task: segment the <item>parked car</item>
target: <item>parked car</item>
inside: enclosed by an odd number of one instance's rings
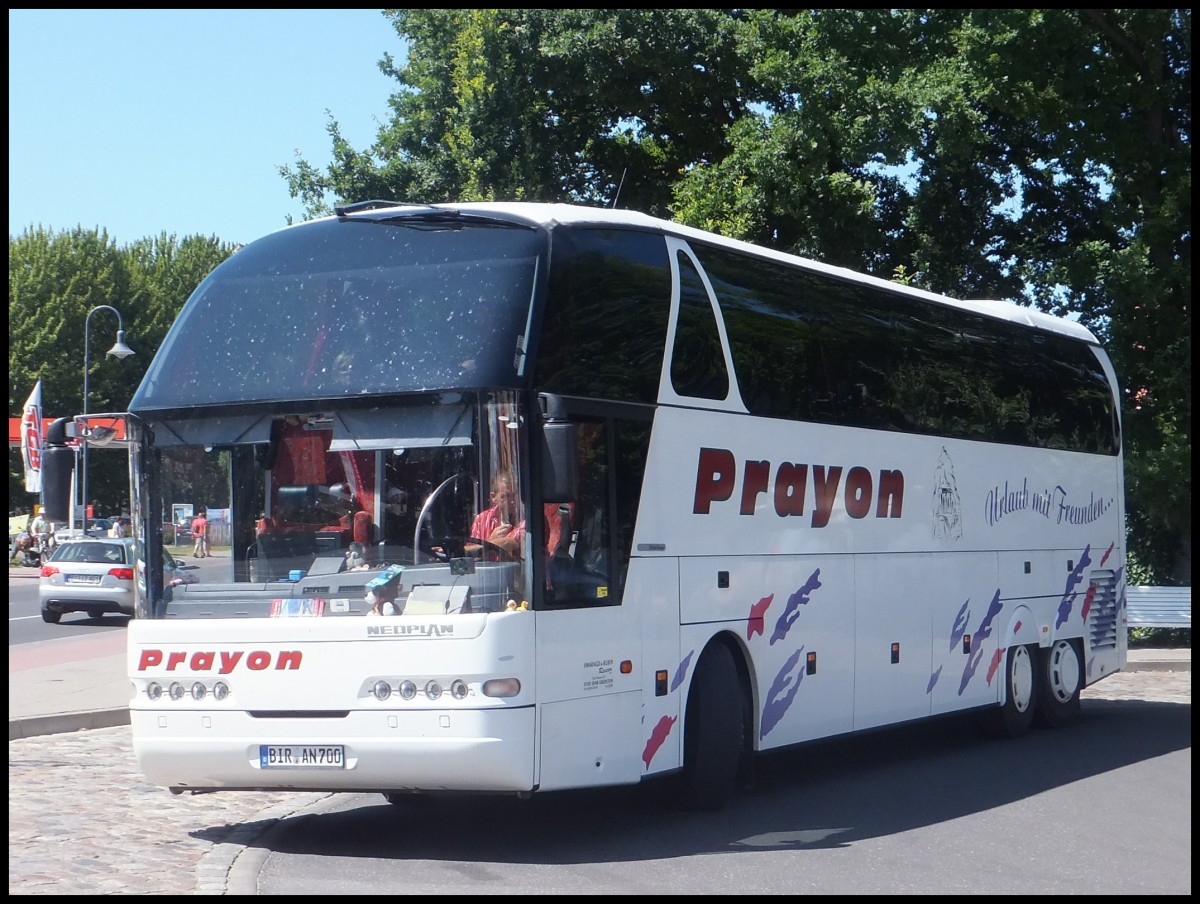
[[[53,624],[58,623],[64,613],[83,611],[94,619],[108,613],[134,615],[134,589],[135,543],[132,538],[87,538],[62,540],[41,568],[39,586],[40,608],[43,621]]]
[[[67,540],[79,539],[83,537],[83,518],[76,518],[72,528],[68,528],[66,522],[56,522],[51,525],[51,530],[54,544],[59,544]],[[87,522],[87,537],[106,537],[113,526],[111,519],[103,518],[89,518]]]
[[[173,586],[179,584],[192,584],[197,583],[198,578],[184,563],[177,559],[167,550],[163,548],[164,568],[164,586]]]
[[[186,545],[190,546],[193,542],[189,525],[180,525],[169,522],[163,522],[162,528],[163,530],[163,542],[167,545]]]

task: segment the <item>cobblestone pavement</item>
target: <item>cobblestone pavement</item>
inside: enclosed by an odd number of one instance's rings
[[[331,795],[321,792],[241,792],[177,796],[147,783],[138,770],[131,746],[129,726],[16,739],[9,746],[9,894],[227,894],[229,869],[245,847],[274,824]],[[1191,703],[1191,671],[1146,671],[1115,674],[1084,691],[1085,699],[1131,699]]]

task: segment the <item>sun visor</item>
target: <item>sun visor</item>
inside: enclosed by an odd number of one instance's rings
[[[366,411],[341,411],[334,416],[333,437],[329,452],[387,450],[402,448],[421,448],[470,445],[472,420],[470,409],[466,404]]]
[[[182,420],[147,420],[154,432],[156,446],[202,445],[207,446],[227,446],[245,444],[267,443],[270,439],[271,417],[260,415],[243,415],[239,416],[219,416]]]

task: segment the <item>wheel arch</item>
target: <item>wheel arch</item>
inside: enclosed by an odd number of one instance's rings
[[[1019,603],[1008,613],[1004,631],[1001,635],[1002,646],[1006,648],[1018,644],[1039,647],[1047,646],[1050,642],[1048,627],[1042,624],[1031,607],[1025,603]]]

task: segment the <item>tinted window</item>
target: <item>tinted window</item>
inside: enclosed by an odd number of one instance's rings
[[[559,228],[553,232],[553,248],[549,290],[536,352],[535,378],[540,390],[596,398],[653,403],[657,400],[669,312],[671,281],[665,244],[662,236],[628,230]]]
[[[741,395],[752,414],[1058,449],[1116,454],[1118,446],[1114,401],[1105,375],[1089,345],[1065,337],[831,276],[716,248],[694,248],[714,286],[726,325]]]
[[[680,276],[680,298],[679,311],[671,358],[671,379],[674,390],[678,395],[715,400],[726,399],[729,389],[729,381],[716,322],[711,302],[704,285],[691,260],[684,253],[678,253],[677,260]]]

